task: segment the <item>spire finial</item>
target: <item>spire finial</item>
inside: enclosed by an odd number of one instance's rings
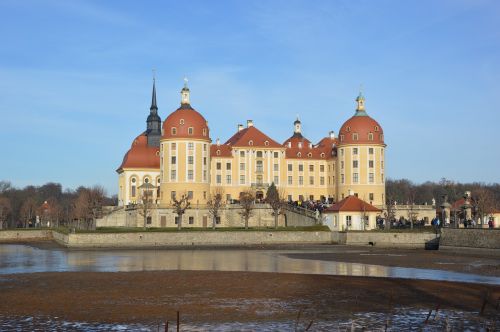
[[[152,100],[150,110],[152,112],[156,112],[158,108],[157,105],[156,96],[155,79],[156,79],[155,74],[155,69],[152,70],[153,74],[153,85],[152,96]]]
[[[188,83],[188,78],[186,77],[184,77],[183,81],[184,79],[184,88],[187,88],[188,86],[187,87]]]
[[[294,133],[296,134],[300,134],[301,132],[301,123],[299,119],[299,115],[297,114],[296,120],[294,122]]]
[[[359,94],[358,95],[356,99],[357,105],[356,111],[359,112],[365,112],[365,99],[363,95],[363,84],[360,84]]]

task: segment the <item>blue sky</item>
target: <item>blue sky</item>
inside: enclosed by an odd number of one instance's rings
[[[304,135],[316,143],[331,130],[338,132],[342,123],[354,114],[354,100],[362,83],[368,112],[383,126],[387,146],[387,173],[390,178],[406,178],[418,182],[445,177],[457,181],[500,182],[499,106],[500,80],[500,2],[479,0],[417,1],[175,1],[34,1],[0,0],[0,138],[1,142],[0,179],[9,180],[17,186],[57,181],[67,188],[101,183],[111,195],[117,192],[117,176],[115,172],[134,137],[144,130],[150,103],[152,68],[156,68],[159,112],[163,119],[179,105],[183,77],[188,76],[192,104],[209,122],[212,140],[220,137],[223,142],[235,132],[237,124],[252,118],[259,129],[281,142],[291,135],[296,114],[301,117]]]

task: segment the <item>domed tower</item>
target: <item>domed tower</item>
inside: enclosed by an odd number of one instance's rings
[[[343,124],[339,132],[339,136],[337,154],[337,176],[338,182],[337,196],[338,200],[342,199],[350,195],[356,195],[361,199],[375,206],[382,207],[385,203],[385,147],[383,131],[379,123],[372,118],[366,113],[365,106],[365,99],[361,92],[356,99],[357,105],[355,114]]]
[[[160,155],[161,187],[160,192],[162,204],[170,205],[172,198],[184,194],[190,195],[192,204],[204,204],[209,194],[210,186],[210,141],[208,123],[203,116],[190,106],[190,92],[186,81],[181,93],[181,106],[167,117],[163,123],[160,145]]]

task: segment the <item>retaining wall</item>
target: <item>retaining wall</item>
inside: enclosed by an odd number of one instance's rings
[[[0,231],[0,242],[7,242],[26,241],[47,240],[52,239],[52,230],[34,229],[32,230],[28,229],[25,230],[6,230]]]
[[[449,248],[464,247],[469,248],[492,249],[500,249],[500,229],[464,229],[442,228],[441,235],[440,248],[444,249]]]
[[[148,232],[126,233],[84,233],[70,234],[54,238],[57,242],[67,247],[74,248],[122,247],[133,248],[137,247],[182,246],[215,246],[220,245],[229,246],[252,245],[298,244],[327,244],[331,243],[331,236],[330,232],[308,232],[294,231],[290,232],[284,231],[231,231],[225,232],[221,231],[217,232],[189,231],[181,232]]]
[[[415,233],[411,232],[405,233],[395,232],[391,233],[381,232],[372,232],[368,231],[366,232],[333,232],[331,237],[332,243],[338,244],[355,245],[370,245],[370,241],[374,246],[381,247],[417,248],[425,248],[430,243],[436,242],[436,234],[432,233]]]

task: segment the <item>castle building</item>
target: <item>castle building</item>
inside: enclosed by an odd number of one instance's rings
[[[218,139],[212,142],[208,121],[191,106],[189,89],[186,83],[182,89],[180,107],[168,116],[162,124],[157,110],[155,80],[153,83],[152,101],[145,131],[135,138],[117,171],[119,179],[119,205],[135,204],[141,201],[140,186],[144,184],[154,185],[153,199],[161,207],[168,207],[176,195],[187,194],[191,199],[192,204],[205,204],[211,193],[217,188],[222,188],[227,201],[238,198],[240,193],[250,188],[254,190],[258,199],[264,198],[267,189],[273,182],[289,201],[323,200],[333,202],[343,200],[351,193],[377,207],[382,207],[385,203],[384,152],[386,147],[382,127],[368,115],[365,109],[365,99],[361,93],[356,99],[357,105],[355,114],[341,126],[338,138],[333,131],[315,144],[302,135],[302,122],[297,118],[293,124],[293,134],[281,144],[258,129],[251,120],[247,120],[246,126],[239,124],[234,134],[224,144]]]

